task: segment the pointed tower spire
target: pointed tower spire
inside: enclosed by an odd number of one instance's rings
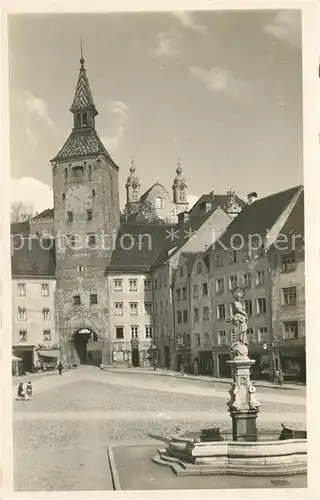
[[[74,128],[78,128],[90,126],[95,129],[95,118],[98,114],[93,99],[89,83],[84,65],[82,37],[80,40],[80,64],[79,75],[74,97],[70,110],[74,116]]]

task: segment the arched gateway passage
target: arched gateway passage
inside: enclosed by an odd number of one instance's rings
[[[74,334],[74,346],[78,356],[80,364],[86,364],[98,366],[102,363],[102,352],[101,343],[99,342],[97,334],[90,329],[86,328],[82,328]]]

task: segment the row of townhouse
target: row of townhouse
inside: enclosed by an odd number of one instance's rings
[[[299,187],[257,201],[251,206],[247,206],[227,228],[217,244],[202,253],[182,253],[172,281],[173,310],[175,338],[175,369],[183,362],[186,370],[192,370],[196,359],[201,374],[211,374],[217,377],[230,377],[230,371],[227,363],[232,335],[229,319],[232,314],[232,290],[241,286],[245,292],[244,302],[248,318],[248,338],[250,345],[250,357],[256,360],[252,375],[257,378],[272,378],[276,370],[282,369],[286,377],[304,381],[306,376],[305,347],[305,303],[304,280],[304,210],[303,189]],[[242,245],[236,244],[234,235],[241,236]],[[248,245],[250,235],[255,235],[255,241]]]

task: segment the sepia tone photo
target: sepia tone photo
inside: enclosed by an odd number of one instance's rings
[[[305,237],[305,198],[304,194],[302,14],[300,10],[236,10],[35,14],[17,14],[8,16],[9,107],[10,119],[12,341],[13,480],[15,492],[68,492],[73,491],[266,489],[307,488]]]

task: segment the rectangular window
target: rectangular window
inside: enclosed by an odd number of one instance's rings
[[[258,270],[256,274],[256,284],[257,286],[261,286],[261,285],[265,284],[266,280],[266,274],[265,270]]]
[[[245,288],[251,288],[251,273],[243,273],[242,278],[242,286]]]
[[[256,303],[257,305],[257,314],[262,314],[266,313],[266,299],[264,298],[258,298]]]
[[[222,267],[223,265],[223,254],[221,253],[219,253],[215,255],[215,266],[218,267]]]
[[[209,345],[209,335],[208,333],[204,333],[204,345],[207,345],[205,346]]]
[[[136,302],[130,302],[129,307],[130,305],[130,315],[138,315],[138,303]]]
[[[144,303],[144,307],[145,315],[151,316],[152,314],[152,303]]]
[[[284,305],[291,306],[295,305],[297,304],[297,300],[296,287],[288,287],[282,289],[283,297],[283,301]]]
[[[195,344],[196,346],[200,346],[201,342],[200,334],[199,333],[195,333],[197,334],[194,334]]]
[[[188,322],[188,311],[186,308],[183,312],[183,322],[186,323]]]
[[[288,255],[282,256],[282,273],[287,273],[294,272],[296,268],[296,262],[295,255],[293,254]]]
[[[220,320],[225,319],[226,315],[226,313],[225,304],[219,304],[217,307],[217,319]]]
[[[191,346],[191,336],[192,335],[188,334],[186,336],[186,346],[189,347]]]
[[[158,312],[158,302],[155,302],[155,313],[157,316]]]
[[[203,319],[204,321],[208,321],[209,319],[209,306],[204,306],[203,311]]]
[[[183,277],[184,271],[182,265],[179,269],[180,278],[181,277]]]
[[[47,284],[42,284],[41,287],[41,295],[44,296],[49,296],[49,285]]]
[[[201,262],[198,262],[197,267],[197,274],[201,274],[202,270],[202,267]]]
[[[130,326],[131,333],[131,337],[134,338],[138,338],[138,326],[137,326],[133,325],[135,326]]]
[[[160,301],[160,314],[163,314],[164,310],[164,308],[163,301]]]
[[[94,305],[98,304],[98,298],[97,294],[90,294],[90,305]]]
[[[49,320],[50,318],[50,310],[48,308],[44,308],[42,311],[43,320]]]
[[[23,283],[18,283],[18,295],[21,296],[26,296],[26,285]]]
[[[245,310],[248,316],[248,317],[252,316],[253,313],[252,300],[245,300],[244,302],[245,306]]]
[[[182,313],[179,309],[177,312],[177,323],[182,323]]]
[[[27,341],[27,331],[25,330],[20,330],[19,333],[19,340],[20,342],[24,342]]]
[[[68,211],[67,214],[67,222],[69,223],[73,222],[73,213],[72,211]]]
[[[154,279],[154,289],[157,290],[157,279]]]
[[[254,333],[254,332],[253,328],[248,328],[247,332],[247,336],[249,344],[255,342]]]
[[[115,315],[118,316],[123,315],[123,302],[115,302],[114,306],[115,308]]]
[[[91,247],[95,246],[96,244],[96,235],[94,234],[90,234],[86,235],[88,236],[88,246]]]
[[[284,331],[283,338],[286,339],[294,339],[298,338],[298,321],[293,321],[289,322],[284,322]]]
[[[149,291],[152,290],[152,280],[149,278],[144,280],[144,289],[145,291]]]
[[[148,338],[152,338],[153,328],[152,326],[148,325],[146,325],[145,328],[145,337]]]
[[[198,298],[198,285],[193,285],[193,298]]]
[[[19,306],[18,311],[18,317],[20,321],[26,321],[27,319],[27,312],[25,308],[20,308]]]
[[[261,342],[266,342],[268,339],[267,331],[267,327],[258,327],[258,342],[263,343]]]
[[[205,296],[209,295],[208,294],[208,285],[207,283],[203,283],[202,286],[202,294]]]
[[[184,287],[182,289],[182,298],[183,300],[187,300],[187,289],[188,288]]]
[[[118,326],[114,327],[116,328],[116,339],[121,340],[119,339],[124,339],[124,327],[122,326]]]
[[[180,301],[181,299],[181,290],[179,287],[176,291],[176,295],[177,301]]]
[[[201,315],[199,314],[200,310],[199,308],[194,308],[194,322],[199,322],[199,318],[200,319],[199,317]]]
[[[234,250],[229,253],[229,263],[232,264],[237,263],[237,252]]]
[[[223,293],[224,291],[224,278],[220,278],[216,279],[216,293]]]
[[[81,305],[81,300],[80,295],[77,295],[73,296],[73,302],[75,306],[77,306]]]
[[[46,341],[50,342],[51,340],[51,331],[49,330],[44,330],[43,333],[43,341],[45,341],[46,343]]]
[[[225,330],[219,330],[218,333],[218,344],[221,345],[226,345],[227,343],[227,334]]]
[[[237,280],[237,276],[230,276],[229,279],[229,289],[230,291],[236,289],[238,285]]]
[[[71,248],[75,247],[76,241],[75,236],[73,235],[69,235],[67,236],[70,247],[73,247]]]
[[[122,279],[114,279],[113,281],[114,287],[114,291],[122,291],[123,289],[123,283]]]
[[[138,287],[137,289],[137,283],[138,283],[137,279],[129,279],[129,291],[137,291]]]
[[[86,210],[86,220],[92,220],[92,210],[90,209],[88,210]]]

